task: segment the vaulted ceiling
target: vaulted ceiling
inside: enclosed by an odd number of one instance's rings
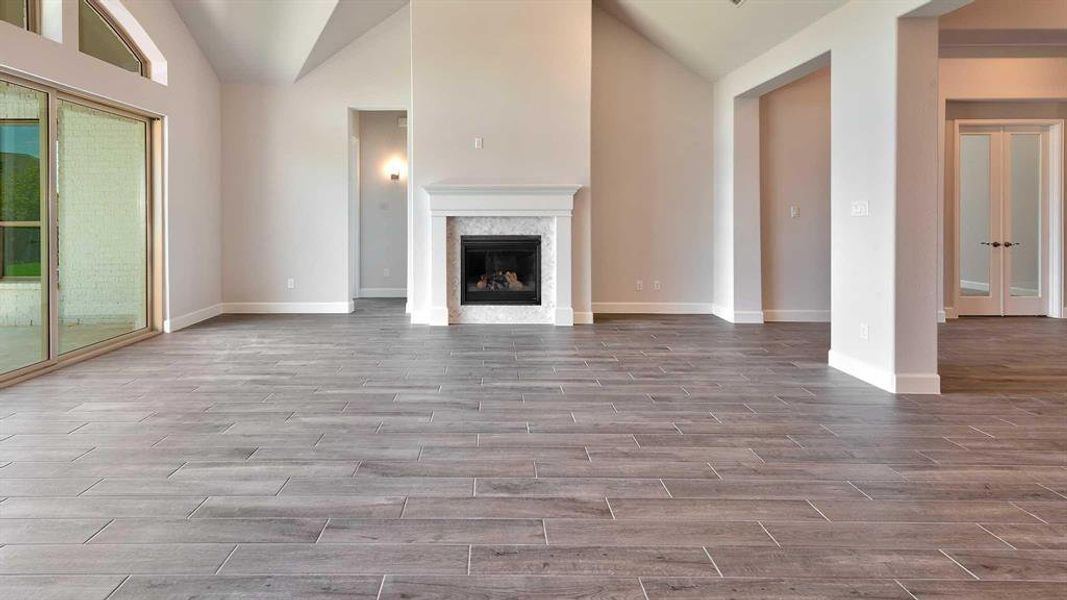
[[[632,27],[658,46],[694,71],[711,80],[716,79],[763,53],[833,10],[845,4],[848,0],[748,0],[736,6],[731,0],[598,0],[599,5]]]
[[[174,6],[222,80],[237,82],[281,83],[292,82],[310,71],[405,5],[408,0],[172,0]]]

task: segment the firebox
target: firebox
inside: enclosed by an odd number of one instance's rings
[[[505,235],[501,236],[465,235],[461,237],[461,305],[541,305],[541,236]]]

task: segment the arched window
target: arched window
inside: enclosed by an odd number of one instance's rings
[[[110,17],[109,13],[98,5],[95,0],[79,0],[79,48],[81,52],[100,59],[124,69],[147,77],[149,63],[123,29]]]
[[[24,29],[35,32],[39,32],[39,11],[38,0],[0,0],[0,21],[4,21]]]

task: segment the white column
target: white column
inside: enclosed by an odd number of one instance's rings
[[[555,306],[555,326],[574,326],[574,313],[572,303],[572,216],[555,216],[555,222],[556,263],[555,268],[556,289]]]
[[[447,260],[447,216],[431,214],[431,246],[432,252],[430,270],[431,285],[430,290],[430,306],[428,318],[430,326],[447,326],[449,322],[448,307]]]

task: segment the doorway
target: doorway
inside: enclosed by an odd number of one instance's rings
[[[1051,291],[1061,285],[1058,270],[1052,268],[1050,248],[1059,231],[1049,223],[1059,222],[1060,195],[1050,181],[1057,180],[1062,161],[1054,143],[1059,125],[1046,122],[1010,122],[958,121],[956,133],[956,268],[955,295],[958,315],[1013,316],[1049,315],[1056,311],[1051,305]]]
[[[351,115],[353,179],[351,192],[355,200],[356,221],[353,225],[357,242],[354,246],[352,298],[405,298],[407,293],[408,229],[408,143],[407,112],[403,110],[354,110]]]

